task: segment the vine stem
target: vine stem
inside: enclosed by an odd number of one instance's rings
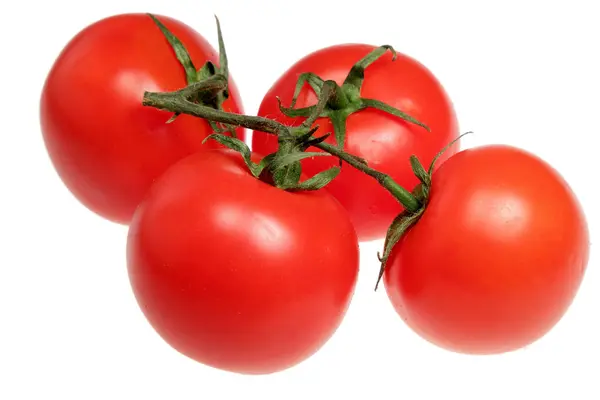
[[[317,147],[335,156],[364,173],[374,178],[387,190],[408,210],[412,212],[416,212],[421,208],[421,204],[414,195],[409,192],[397,183],[388,175],[369,167],[355,158],[349,157],[347,153],[335,146],[325,143],[319,143],[314,146]]]
[[[180,90],[169,92],[144,92],[142,104],[148,106],[175,113],[187,114],[210,121],[239,126],[256,131],[283,136],[289,136],[294,134],[294,128],[286,126],[276,121],[262,117],[231,113],[214,109],[191,101],[194,96],[201,92],[209,92],[219,90],[227,85],[227,80],[222,74],[217,74],[200,82],[194,83]],[[397,183],[388,175],[370,167],[356,157],[335,146],[321,142],[312,145],[334,156],[375,179],[399,201],[408,211],[416,212],[423,206],[416,197]],[[336,94],[334,88],[329,88],[327,84],[324,88],[328,91],[332,97]]]

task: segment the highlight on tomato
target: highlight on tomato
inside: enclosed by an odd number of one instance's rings
[[[413,158],[416,174],[421,177],[421,187],[417,192],[421,197],[422,207],[413,213],[399,216],[390,230],[384,256],[384,280],[386,291],[397,313],[413,330],[430,342],[452,351],[470,354],[492,354],[512,351],[528,346],[546,335],[565,314],[576,296],[587,266],[590,246],[587,222],[579,201],[568,184],[554,168],[532,153],[508,145],[490,145],[461,151],[450,158],[434,173],[425,172]]]
[[[119,223],[127,224],[152,182],[172,164],[190,154],[216,146],[213,142],[202,146],[203,140],[213,132],[213,124],[201,119],[182,114],[166,125],[165,114],[158,110],[142,106],[142,97],[145,90],[169,91],[183,88],[218,73],[228,77],[224,46],[218,53],[201,34],[179,20],[164,16],[131,13],[111,16],[95,22],[80,31],[66,44],[50,69],[41,94],[40,111],[41,130],[50,159],[63,182],[73,195],[89,209],[104,218]],[[242,112],[242,106],[236,86],[232,79],[228,79],[228,89],[218,88],[194,100],[201,104],[233,112]],[[244,131],[238,128],[237,137],[244,139]]]
[[[315,124],[320,127],[316,134],[334,133],[325,141],[365,160],[373,168],[388,175],[395,181],[410,191],[419,183],[406,160],[413,154],[427,164],[444,146],[458,137],[458,120],[450,97],[435,75],[423,64],[410,56],[396,52],[391,46],[375,46],[363,44],[343,44],[324,48],[307,55],[288,68],[274,83],[265,95],[259,108],[258,115],[289,125],[301,125],[321,95],[324,81],[335,81],[335,91]],[[374,180],[354,168],[343,168],[341,175],[325,188],[347,209],[361,241],[381,239],[396,215],[402,211],[402,205]],[[256,131],[252,135],[252,149],[267,155],[277,147],[277,137]],[[303,160],[302,167],[306,173],[313,174],[331,167],[337,160],[317,157]],[[460,148],[457,141],[444,153],[438,165]]]
[[[287,369],[309,358],[331,338],[342,321],[351,301],[357,280],[359,264],[358,240],[353,226],[344,208],[326,192],[319,189],[338,173],[337,169],[308,179],[299,174],[297,160],[310,154],[277,153],[261,159],[238,140],[227,141],[226,136],[215,135],[217,139],[243,154],[229,150],[213,150],[194,154],[173,165],[154,184],[136,212],[129,228],[127,247],[127,262],[130,280],[138,304],[151,325],[168,344],[186,356],[208,366],[242,374],[269,374]]]

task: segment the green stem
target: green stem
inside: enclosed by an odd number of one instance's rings
[[[369,167],[364,163],[350,156],[345,152],[337,147],[326,143],[320,143],[315,146],[335,156],[364,173],[374,178],[387,190],[408,210],[412,212],[418,211],[421,207],[421,203],[412,194],[397,183],[388,175]]]
[[[188,100],[196,91],[210,90],[217,85],[214,79],[225,79],[220,75],[216,75],[206,80],[195,84],[174,92],[145,92],[142,103],[145,106],[149,106],[167,111],[191,115],[211,121],[240,126],[248,129],[260,131],[271,134],[278,134],[282,131],[290,132],[288,128],[278,122],[264,118],[225,112],[194,103]]]
[[[173,92],[144,92],[143,105],[177,113],[181,113],[190,115],[210,121],[239,126],[249,129],[266,133],[278,135],[280,139],[292,137],[294,128],[290,128],[274,120],[260,117],[225,112],[191,102],[189,99],[199,92],[205,90],[213,90],[226,79],[218,74],[206,80]],[[408,191],[395,182],[390,176],[367,166],[363,161],[335,146],[322,142],[313,144],[314,146],[344,161],[353,167],[374,178],[387,190],[409,211],[416,212],[421,208],[421,203]],[[336,89],[330,92],[334,97]]]

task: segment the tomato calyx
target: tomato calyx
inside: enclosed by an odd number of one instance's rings
[[[301,163],[302,159],[323,156],[330,156],[331,154],[324,152],[306,152],[308,148],[322,143],[331,134],[326,134],[319,137],[313,136],[319,127],[311,127],[319,112],[325,105],[325,99],[317,105],[314,113],[299,127],[287,127],[282,125],[275,128],[278,139],[278,150],[265,156],[258,164],[251,160],[251,152],[248,146],[240,140],[226,136],[220,133],[215,133],[209,136],[205,140],[214,140],[240,153],[253,176],[265,182],[283,190],[292,191],[317,190],[323,187],[333,180],[341,171],[340,167],[333,167],[314,175],[304,181],[300,181],[302,172]]]
[[[419,178],[421,183],[416,186],[411,194],[420,202],[421,206],[415,211],[409,210],[405,210],[396,217],[388,228],[384,241],[384,250],[382,255],[379,251],[377,255],[380,265],[380,269],[375,288],[377,290],[384,273],[387,261],[394,247],[411,227],[416,224],[425,210],[428,199],[431,180],[431,176],[425,171],[423,166],[415,156],[411,156],[411,164],[415,175],[419,176],[420,172],[424,172],[428,178],[423,179]]]
[[[172,48],[178,61],[181,65],[185,72],[188,86],[198,83],[217,75],[221,75],[225,80],[223,85],[214,85],[201,91],[195,91],[194,96],[189,97],[191,101],[218,110],[222,110],[222,105],[229,97],[227,82],[229,78],[228,61],[219,19],[215,16],[218,34],[219,52],[219,67],[215,66],[211,61],[207,61],[203,66],[197,70],[187,50],[183,44],[161,21],[152,14],[148,13],[148,15],[161,31]],[[236,137],[235,127],[225,125],[219,126],[213,121],[208,121],[213,131],[222,133],[227,131],[232,137]],[[172,123],[181,113],[175,113],[166,123]]]
[[[332,80],[325,81],[314,73],[310,72],[301,74],[298,79],[290,106],[285,108],[277,97],[280,111],[285,115],[292,118],[303,117],[307,118],[315,112],[316,105],[302,108],[294,108],[304,85],[308,84],[320,100],[323,96],[323,89],[326,84],[333,86],[333,94],[327,96],[326,105],[317,117],[328,118],[332,124],[336,141],[339,148],[344,148],[346,133],[346,120],[352,114],[367,108],[374,108],[420,126],[430,132],[429,127],[406,113],[379,100],[361,97],[361,90],[364,79],[365,69],[389,50],[392,54],[392,61],[396,61],[397,53],[391,45],[382,45],[371,52],[353,65],[341,86]]]
[[[415,210],[406,209],[395,218],[388,229],[384,241],[384,250],[382,255],[379,251],[377,255],[380,262],[380,268],[378,278],[374,289],[377,290],[384,273],[387,261],[394,247],[411,227],[416,224],[425,211],[430,195],[433,171],[436,163],[440,156],[465,135],[472,132],[467,132],[462,134],[448,144],[440,151],[436,155],[431,162],[427,171],[416,155],[411,155],[410,160],[411,167],[413,172],[420,182],[413,190],[412,195],[420,202],[420,207]]]

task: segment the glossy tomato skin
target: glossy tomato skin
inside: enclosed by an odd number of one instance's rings
[[[433,176],[430,201],[422,217],[392,251],[384,278],[387,293],[400,316],[422,337],[442,347],[461,353],[488,354],[512,351],[528,345],[545,335],[562,317],[572,302],[583,278],[589,256],[589,237],[586,219],[577,199],[565,181],[550,165],[530,153],[508,146],[486,146],[460,152],[443,164]]]
[[[327,192],[289,193],[259,181],[248,173],[238,154],[229,151],[215,150],[193,155],[174,165],[153,186],[148,196],[136,212],[130,227],[127,250],[129,275],[136,298],[147,319],[164,340],[181,353],[201,363],[224,370],[246,374],[268,374],[288,368],[311,356],[331,337],[341,322],[352,298],[358,274],[358,241],[353,227],[344,209]]]
[[[186,76],[172,49],[159,29],[147,14],[121,14],[95,22],[78,33],[64,48],[51,68],[42,91],[40,117],[42,134],[51,160],[61,179],[78,200],[98,215],[118,223],[128,223],[134,211],[155,178],[176,161],[192,153],[215,146],[216,141],[202,145],[202,141],[211,131],[207,122],[184,114],[171,123],[165,124],[172,114],[141,105],[144,91],[167,91],[176,90],[186,86]],[[218,65],[218,53],[200,34],[181,22],[164,16],[156,16],[185,45],[197,69],[209,60]],[[240,97],[234,82],[230,81],[230,97],[224,104],[225,111],[242,112]],[[241,129],[238,134],[243,140],[243,133]]]
[[[391,54],[386,54],[366,69],[362,97],[380,100],[409,114],[432,128],[430,133],[420,127],[373,109],[365,109],[348,117],[345,150],[367,160],[371,167],[388,174],[405,188],[411,190],[418,182],[411,170],[409,157],[415,153],[426,166],[440,150],[458,136],[458,123],[451,100],[438,80],[426,67],[411,57],[398,53],[398,58],[393,63]],[[361,241],[365,241],[383,238],[390,223],[402,209],[399,203],[375,181],[361,172],[346,165],[341,173],[326,189],[337,198],[349,212]],[[273,85],[264,97],[257,115],[274,119],[289,125],[299,125],[303,118],[288,118],[279,111],[276,97],[280,97],[284,106],[290,106],[298,76],[302,73],[311,71],[326,80],[330,79],[342,84],[352,65],[373,50],[375,46],[360,44],[347,44],[324,48],[308,55],[289,68]],[[254,131],[252,139],[253,150],[266,155],[276,150],[277,142],[275,137]],[[312,175],[334,165],[336,160],[324,157],[303,160],[303,170],[308,175]],[[297,108],[309,106],[317,103],[314,91],[306,84],[298,99]],[[316,124],[320,126],[317,136],[334,131],[329,119],[317,119]],[[440,158],[440,163],[458,150],[458,142]],[[335,144],[333,134],[327,141]]]

